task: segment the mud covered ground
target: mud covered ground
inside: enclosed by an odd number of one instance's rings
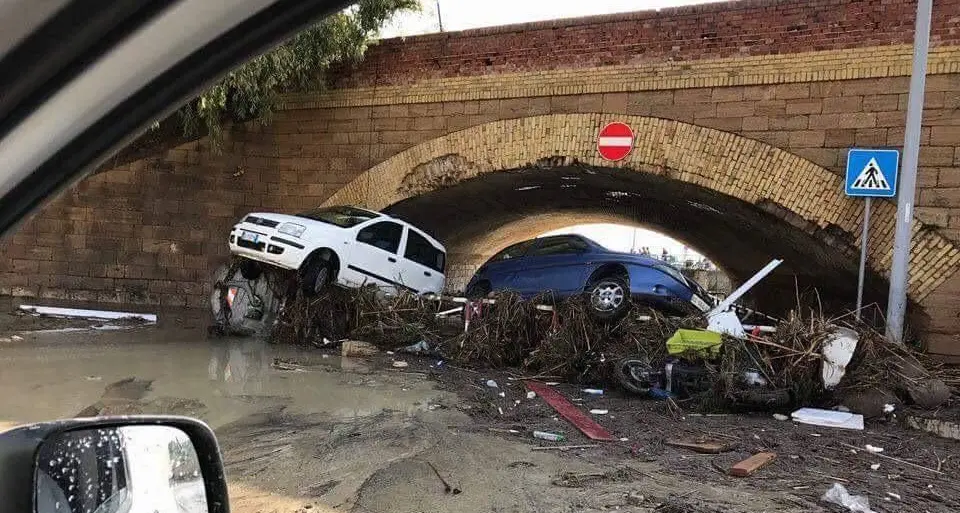
[[[273,346],[256,339],[209,339],[205,330],[158,326],[117,331],[32,332],[6,319],[0,321],[5,336],[16,332],[24,339],[0,344],[0,388],[7,392],[0,402],[0,422],[7,425],[86,414],[163,413],[191,415],[207,421],[215,430],[223,450],[233,511],[242,513],[385,512],[677,512],[840,511],[818,501],[833,482],[843,483],[854,493],[867,495],[876,511],[958,511],[957,443],[888,424],[871,423],[865,432],[842,432],[775,421],[769,414],[710,417],[670,409],[667,404],[628,397],[610,390],[601,398],[580,393],[577,387],[560,384],[557,389],[586,408],[605,408],[611,413],[595,418],[622,441],[602,443],[591,449],[561,451],[539,447],[592,444],[539,398],[529,400],[517,376],[454,368],[435,359],[382,353],[368,359],[341,358],[336,349],[301,349],[289,346]],[[748,478],[730,478],[722,472],[733,462],[761,449],[778,453],[777,461]],[[733,451],[718,455],[701,455],[666,445],[667,439],[707,437],[737,444]],[[563,433],[569,438],[560,444],[532,439],[532,429]],[[870,455],[861,448],[867,443],[885,448],[883,453],[927,469]],[[485,385],[489,378],[499,382],[496,391]],[[404,369],[392,366],[395,359],[409,363]]]
[[[903,412],[896,418],[868,422],[865,431],[832,429],[776,420],[771,412],[726,414],[700,413],[686,405],[642,399],[609,389],[601,396],[584,393],[580,387],[560,383],[553,387],[584,410],[608,410],[608,414],[591,416],[621,441],[613,442],[592,442],[539,398],[529,399],[521,376],[507,372],[481,372],[451,367],[438,372],[434,362],[424,362],[432,379],[439,381],[441,389],[456,393],[462,402],[457,407],[475,419],[474,430],[536,446],[597,445],[593,448],[555,451],[562,456],[604,465],[630,465],[639,462],[656,464],[662,475],[722,487],[782,494],[774,500],[782,507],[797,507],[811,511],[824,506],[819,497],[834,483],[844,484],[851,493],[868,495],[875,511],[960,511],[960,485],[954,477],[960,472],[960,446],[957,442],[902,427],[901,418],[916,412]],[[737,478],[726,475],[729,466],[758,452],[776,452],[778,459],[749,478]],[[714,456],[668,445],[670,441],[711,441],[731,445],[731,450]],[[532,430],[564,434],[565,442],[547,442],[531,438]],[[956,416],[956,401],[945,411],[940,416]],[[865,450],[866,444],[885,449],[878,455]],[[491,378],[500,386],[495,390],[485,384]]]

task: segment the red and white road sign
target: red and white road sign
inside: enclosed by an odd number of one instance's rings
[[[608,124],[601,129],[598,136],[597,145],[598,151],[602,158],[611,161],[618,161],[624,159],[631,151],[634,141],[634,135],[632,129],[624,123],[618,122],[614,122]]]

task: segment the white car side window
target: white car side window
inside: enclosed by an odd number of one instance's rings
[[[403,231],[403,226],[397,223],[388,221],[382,221],[363,228],[358,232],[357,241],[395,254],[398,252]]]

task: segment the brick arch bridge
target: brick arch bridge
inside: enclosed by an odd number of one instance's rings
[[[572,210],[594,214],[605,213],[648,225],[689,242],[741,281],[773,257],[791,257],[780,273],[788,276],[801,275],[820,290],[848,294],[854,285],[862,203],[842,196],[842,178],[808,160],[765,143],[731,133],[672,120],[640,116],[583,113],[546,115],[503,120],[478,125],[421,143],[390,158],[363,173],[330,197],[325,204],[355,204],[394,212],[413,221],[447,242],[452,264],[476,265],[480,262],[460,259],[490,257],[492,244],[483,251],[472,249],[483,244],[489,230],[531,213]],[[918,302],[945,281],[960,259],[954,244],[919,222],[914,232],[910,297]],[[617,163],[604,162],[595,148],[600,127],[615,120],[628,123],[637,135],[632,153]],[[872,237],[869,249],[869,266],[882,275],[890,270],[891,238]],[[896,209],[892,203],[879,203],[874,219],[875,233],[891,233]],[[513,171],[508,178],[498,177],[495,187],[487,176],[498,171]],[[660,208],[650,208],[650,201],[659,201]],[[639,181],[625,175],[640,172]],[[436,198],[417,198],[437,192]],[[877,301],[883,295],[878,282]],[[517,240],[502,240],[504,246]]]
[[[489,235],[520,236],[520,217],[553,216],[614,217],[656,226],[687,240],[740,276],[766,262],[772,248],[780,251],[796,274],[816,285],[850,284],[860,223],[860,204],[841,198],[840,180],[849,147],[901,147],[911,64],[916,0],[743,0],[689,7],[501,27],[383,41],[371,47],[360,65],[340,72],[325,91],[289,94],[268,124],[251,123],[229,129],[222,154],[202,138],[136,161],[116,160],[113,168],[84,180],[45,207],[0,244],[0,294],[67,300],[144,304],[151,308],[205,305],[210,273],[226,256],[225,232],[241,215],[253,211],[295,212],[337,199],[357,199],[430,224],[465,256]],[[935,2],[921,145],[911,286],[923,340],[934,353],[960,355],[960,183],[960,0]],[[639,144],[628,161],[612,167],[596,160],[593,140],[600,122],[623,117],[635,125]],[[878,201],[871,248],[874,296],[885,304],[882,278],[888,269],[893,201]]]

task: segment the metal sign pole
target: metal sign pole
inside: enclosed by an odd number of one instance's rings
[[[855,317],[856,321],[860,321],[861,315],[864,285],[865,270],[866,264],[868,247],[869,227],[872,197],[866,197],[864,207],[864,217],[862,231],[861,252],[859,266],[858,287]]]
[[[916,179],[920,141],[920,137],[932,9],[932,0],[918,0],[915,31],[913,66],[908,99],[907,119],[903,152],[902,178],[898,193],[897,210],[888,302],[886,336],[894,342],[903,343],[904,322],[907,300],[909,255],[911,242],[913,209],[916,191]]]

